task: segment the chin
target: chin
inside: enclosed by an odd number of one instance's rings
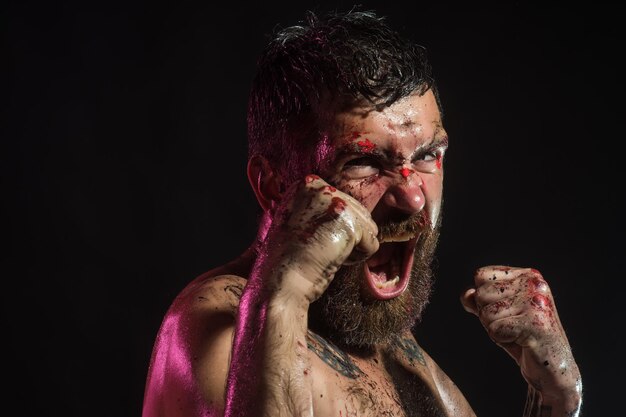
[[[339,344],[349,347],[366,348],[388,344],[396,337],[412,329],[421,320],[422,314],[429,301],[434,281],[431,265],[439,233],[439,226],[432,228],[426,228],[420,235],[415,246],[412,262],[405,287],[401,292],[393,297],[383,298],[373,296],[368,283],[366,263],[342,267],[337,273],[325,293],[309,307],[309,328]]]

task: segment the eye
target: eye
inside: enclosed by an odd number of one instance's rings
[[[378,162],[372,158],[368,157],[360,157],[348,161],[344,164],[342,169],[343,175],[349,179],[360,179],[368,177],[373,175],[377,175],[380,171]]]
[[[436,150],[427,151],[420,154],[412,161],[414,165],[416,170],[423,172],[433,172],[437,169],[441,168],[441,160],[443,152],[439,149],[434,149]]]
[[[419,157],[418,160],[426,161],[426,162],[430,161],[434,161],[439,157],[439,153],[435,151],[431,151],[424,154]]]

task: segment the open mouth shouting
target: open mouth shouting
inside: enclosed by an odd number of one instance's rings
[[[419,237],[419,233],[406,232],[399,235],[380,238],[380,249],[364,263],[364,274],[365,280],[364,291],[369,295],[375,299],[382,300],[388,300],[399,296],[407,289],[409,282],[414,258],[415,248]]]

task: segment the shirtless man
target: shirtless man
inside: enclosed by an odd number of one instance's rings
[[[249,181],[263,211],[256,241],[238,259],[195,278],[176,298],[163,321],[153,352],[144,399],[143,417],[248,416],[475,416],[460,390],[419,345],[411,333],[429,299],[432,280],[431,263],[441,221],[443,164],[448,138],[442,122],[437,92],[423,49],[400,37],[372,13],[350,12],[319,18],[310,13],[306,23],[279,32],[260,58],[249,104]],[[582,399],[581,377],[559,319],[548,284],[536,269],[486,265],[475,273],[475,286],[460,297],[465,309],[478,317],[492,339],[515,360],[530,387],[524,416],[579,416]]]

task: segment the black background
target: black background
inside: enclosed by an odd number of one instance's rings
[[[2,175],[5,253],[2,298],[3,379],[10,385],[5,394],[14,416],[139,416],[151,347],[164,313],[177,292],[195,276],[238,255],[253,239],[258,210],[245,176],[246,153],[245,116],[247,93],[257,55],[274,26],[295,24],[307,10],[348,9],[350,2],[173,3],[142,2],[21,2],[2,5],[3,71]],[[436,291],[417,334],[422,345],[452,377],[481,417],[521,416],[526,388],[514,362],[491,341],[475,318],[462,310],[457,297],[471,283],[473,270],[486,263],[538,267],[550,283],[585,383],[584,415],[591,417],[621,414],[621,389],[624,369],[618,337],[622,330],[623,237],[621,155],[624,85],[618,61],[625,50],[621,41],[623,13],[597,5],[538,8],[520,2],[458,8],[442,3],[362,2],[428,49],[440,87],[451,145],[446,160],[444,221],[438,254]]]

